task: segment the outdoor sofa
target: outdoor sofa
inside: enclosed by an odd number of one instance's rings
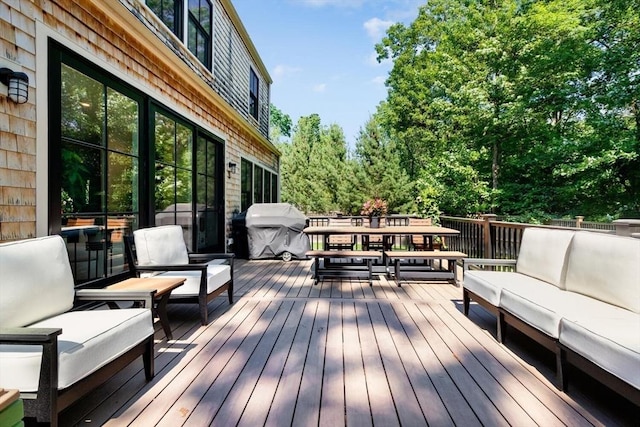
[[[640,239],[593,232],[536,228],[528,228],[524,231],[517,260],[464,259],[463,311],[468,316],[470,299],[475,301],[497,316],[497,340],[503,342],[507,325],[522,331],[556,354],[556,385],[563,390],[567,387],[566,365],[570,364],[586,372],[640,406]],[[484,271],[471,267],[505,265],[513,267],[515,271]]]
[[[0,244],[0,388],[19,390],[24,403],[26,417],[34,418],[38,421],[57,425],[59,413],[91,390],[95,388],[142,355],[146,379],[151,380],[154,375],[153,342],[154,331],[152,313],[149,308],[108,309],[103,303],[94,309],[73,310],[74,304],[80,300],[116,301],[120,300],[135,301],[151,308],[153,292],[129,292],[107,291],[101,289],[75,290],[72,272],[64,240],[58,235]]]

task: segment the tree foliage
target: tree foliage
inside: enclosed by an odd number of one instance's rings
[[[517,2],[513,0],[476,1],[430,0],[420,11],[415,21],[409,26],[398,24],[390,28],[385,39],[376,47],[380,58],[393,58],[394,66],[388,79],[389,95],[381,116],[384,125],[399,145],[402,165],[419,188],[437,196],[441,208],[451,213],[462,214],[489,207],[500,213],[516,214],[537,211],[559,214],[631,214],[638,211],[638,107],[638,1],[564,0]]]
[[[490,211],[504,215],[532,217],[585,215],[589,217],[640,217],[640,0],[430,0],[421,7],[418,16],[410,25],[394,24],[376,48],[380,60],[391,59],[394,65],[387,79],[388,96],[361,130],[353,154],[345,151],[344,137],[337,126],[322,127],[318,116],[303,117],[294,129],[291,145],[283,150],[283,173],[291,174],[295,169],[295,180],[283,195],[308,211],[325,212],[336,209],[355,214],[364,200],[377,196],[386,199],[392,212],[442,211],[459,215]],[[283,188],[288,185],[283,175]]]

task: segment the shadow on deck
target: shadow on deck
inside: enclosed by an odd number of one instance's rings
[[[156,325],[156,378],[145,384],[141,361],[137,361],[61,415],[61,425],[191,425],[249,426],[368,425],[461,425],[632,425],[637,422],[638,408],[578,372],[572,372],[569,393],[558,392],[553,385],[553,356],[515,331],[506,346],[495,342],[495,320],[479,306],[473,305],[469,319],[462,314],[461,289],[446,283],[404,281],[401,288],[381,275],[372,286],[357,279],[327,280],[313,287],[309,261],[238,261],[235,283],[236,303],[230,306],[222,296],[210,304],[210,325],[200,326],[197,305],[170,305],[169,314],[175,340],[167,342],[161,327]]]

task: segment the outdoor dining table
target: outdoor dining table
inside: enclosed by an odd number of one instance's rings
[[[305,228],[303,232],[309,236],[322,236],[322,250],[313,254],[315,258],[320,255],[325,256],[323,265],[322,267],[316,259],[315,265],[316,271],[314,277],[328,273],[338,274],[346,272],[351,269],[358,268],[359,262],[344,262],[335,264],[330,260],[334,257],[328,255],[335,253],[335,258],[344,258],[344,255],[354,254],[354,251],[344,250],[332,251],[326,250],[328,247],[329,236],[334,235],[356,235],[362,237],[363,247],[367,244],[369,236],[381,236],[385,239],[389,239],[393,236],[405,236],[420,235],[424,237],[425,241],[432,242],[432,236],[456,236],[460,234],[458,230],[437,226],[390,226],[375,228],[360,226],[330,226],[314,226]],[[389,269],[386,250],[380,250],[382,263],[377,265],[377,271],[383,273],[389,274]],[[355,261],[359,258],[354,255]],[[382,245],[385,247],[390,247],[390,245]],[[369,270],[369,281],[371,273]],[[318,273],[319,268],[322,274]],[[371,270],[370,264],[368,269]]]
[[[316,235],[323,236],[323,249],[326,249],[329,237],[332,235],[361,235],[365,240],[372,235],[382,236],[387,238],[398,235],[404,236],[419,235],[423,236],[427,240],[434,236],[457,236],[460,232],[454,229],[437,226],[390,226],[375,228],[360,226],[312,226],[304,229],[303,232],[310,236]]]

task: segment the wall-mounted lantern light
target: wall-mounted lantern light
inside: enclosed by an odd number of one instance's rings
[[[0,82],[1,82],[8,87],[7,95],[14,103],[21,104],[28,102],[28,90],[29,80],[27,74],[20,72],[15,72],[8,68],[0,68]]]
[[[228,176],[230,177],[231,175],[236,173],[237,169],[237,164],[233,162],[229,162],[228,165]]]

